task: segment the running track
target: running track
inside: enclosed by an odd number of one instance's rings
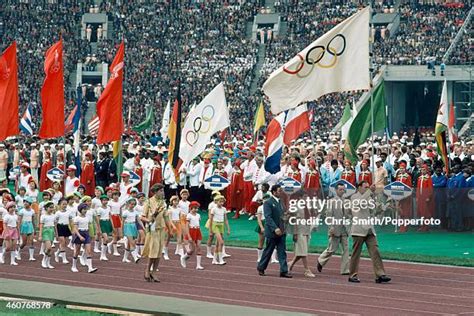
[[[183,269],[179,264],[178,256],[172,256],[170,261],[162,261],[158,275],[162,283],[146,283],[143,279],[144,262],[126,264],[121,262],[121,257],[108,256],[110,261],[106,263],[98,261],[98,254],[95,254],[93,264],[100,269],[94,274],[85,273],[85,267],[79,266],[81,273],[73,274],[70,270],[70,266],[53,262],[54,270],[41,269],[39,255],[36,262],[25,261],[27,253],[25,248],[18,266],[0,265],[0,277],[4,278],[36,281],[67,285],[98,288],[206,301],[210,302],[323,315],[474,315],[474,269],[395,262],[384,262],[386,271],[392,278],[392,282],[388,284],[375,284],[370,260],[361,260],[359,276],[362,282],[358,284],[348,283],[347,276],[339,276],[339,257],[332,258],[321,274],[314,270],[316,255],[310,256],[310,262],[317,277],[313,279],[304,278],[302,264],[298,262],[293,272],[294,279],[279,279],[277,263],[270,265],[265,277],[258,276],[256,269],[256,250],[229,247],[228,251],[233,256],[227,259],[227,265],[221,266],[211,265],[211,259],[203,258],[204,271],[195,271],[195,258],[188,261],[188,269]]]

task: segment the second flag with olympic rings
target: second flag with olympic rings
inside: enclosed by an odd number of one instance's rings
[[[207,145],[210,141],[212,135],[230,126],[229,113],[225,96],[224,84],[220,83],[196,106],[194,110],[190,112],[186,118],[182,131],[179,155],[185,165],[204,151]]]

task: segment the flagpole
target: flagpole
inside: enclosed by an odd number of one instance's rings
[[[369,64],[370,84],[370,91],[371,113],[371,135],[372,157],[370,165],[371,163],[372,170],[371,175],[372,173],[372,183],[376,182],[375,181],[375,157],[374,134],[374,111],[373,88],[373,74],[374,70],[373,63],[373,44],[371,38],[369,34]],[[370,20],[369,22],[369,33],[370,35],[371,33],[371,29]],[[372,7],[371,6],[370,11],[372,11]]]
[[[310,135],[311,141],[313,145],[313,153],[315,157],[317,152],[316,147],[316,143],[315,138],[313,133],[312,122],[310,122],[310,127],[309,132],[310,130]],[[322,185],[321,176],[321,170],[319,164],[317,164],[317,160],[316,159],[317,170],[319,173],[319,185],[321,189],[320,191],[322,195],[322,199],[324,200],[325,198],[324,189]],[[313,117],[314,119],[314,114]],[[329,188],[328,189],[329,191]]]

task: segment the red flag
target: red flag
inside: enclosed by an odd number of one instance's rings
[[[63,58],[63,48],[62,39],[48,49],[45,60],[44,69],[46,75],[41,92],[42,113],[43,111],[41,126],[39,132],[39,138],[52,138],[64,136],[65,127],[64,124],[65,119],[64,110],[64,91]]]
[[[19,134],[19,109],[18,86],[18,70],[16,56],[16,42],[13,42],[4,52],[0,57],[0,142],[10,136]]]
[[[123,72],[124,62],[124,42],[122,42],[114,59],[109,68],[111,75],[107,84],[97,103],[97,113],[100,122],[98,131],[97,144],[109,143],[109,142],[122,140],[121,139],[124,129],[122,109]]]

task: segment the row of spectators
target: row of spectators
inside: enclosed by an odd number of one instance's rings
[[[158,108],[154,128],[159,128],[164,107],[176,94],[177,81],[181,80],[181,92],[185,111],[194,103],[200,101],[218,82],[225,81],[233,129],[247,133],[251,131],[254,111],[263,93],[259,90],[251,95],[250,90],[257,61],[258,44],[247,37],[247,28],[261,8],[263,1],[211,1],[205,2],[184,0],[161,2],[147,0],[133,1],[103,1],[98,7],[95,1],[23,1],[5,0],[0,3],[0,11],[5,27],[1,49],[5,48],[13,39],[18,41],[21,113],[29,102],[40,104],[39,93],[44,76],[42,67],[46,48],[62,36],[64,41],[65,82],[67,90],[74,91],[69,76],[79,60],[84,63],[85,70],[95,70],[98,63],[112,61],[119,43],[123,37],[126,45],[126,73],[124,87],[124,111],[127,117],[129,106],[135,110],[131,112],[131,124],[136,124],[145,118],[145,107],[149,105]],[[374,53],[376,64],[422,64],[435,58],[438,64],[468,14],[468,6],[447,7],[440,5],[405,4],[394,8],[401,13],[401,23],[397,34],[391,34],[385,29],[376,30]],[[277,1],[275,8],[287,26],[286,36],[271,37],[266,43],[265,58],[257,88],[261,86],[271,73],[310,43],[359,9],[356,3],[329,3],[307,0],[303,1]],[[309,105],[314,113],[314,123],[322,137],[339,122],[345,103],[359,100],[361,93],[331,94]],[[110,38],[97,42],[97,50],[92,51],[87,38],[81,38],[81,16],[89,11],[108,14]],[[470,57],[471,40],[468,31],[452,54],[451,63],[465,63]],[[393,1],[376,1],[377,12],[393,11]],[[74,92],[67,95],[68,108],[74,105]]]

